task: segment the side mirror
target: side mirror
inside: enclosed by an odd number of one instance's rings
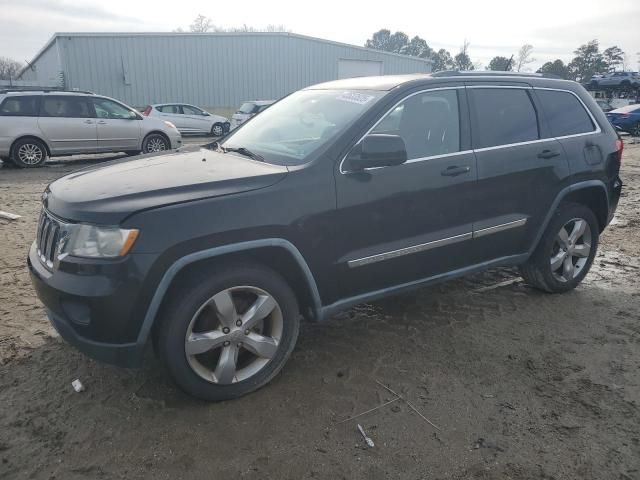
[[[368,168],[375,168],[400,165],[407,161],[407,154],[404,141],[400,136],[388,134],[370,134],[365,137],[360,144],[356,145],[349,154],[345,162],[346,170],[351,171],[359,171]]]
[[[202,116],[210,116],[210,113],[209,113],[205,111],[203,111],[202,114]]]

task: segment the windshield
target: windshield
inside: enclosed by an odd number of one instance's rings
[[[231,136],[222,146],[226,148],[238,148],[243,147],[261,155],[270,163],[280,163],[288,165],[297,165],[305,163],[310,154],[329,142],[333,137],[350,125],[377,101],[386,92],[372,91],[315,90],[304,90],[296,92],[265,110]]]
[[[251,114],[255,108],[257,106],[253,103],[247,102],[242,104],[236,113]]]

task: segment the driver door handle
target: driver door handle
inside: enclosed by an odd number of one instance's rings
[[[539,157],[537,158],[546,159],[550,159],[552,158],[560,155],[560,151],[554,150],[545,149],[537,155]]]
[[[469,166],[451,166],[440,172],[442,176],[457,176],[463,174],[469,173],[471,169]]]
[[[98,124],[103,125],[107,123],[105,120],[101,120],[97,122]]]

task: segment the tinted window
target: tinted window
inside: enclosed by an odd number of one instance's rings
[[[181,112],[179,106],[175,105],[163,105],[165,106],[160,106],[156,109],[163,113],[177,114],[181,114]]]
[[[481,148],[518,143],[535,140],[539,138],[537,115],[527,91],[523,89],[479,88],[481,89],[469,89],[474,107],[474,113],[475,119],[473,137],[475,148]]]
[[[93,101],[96,112],[97,118],[118,119],[128,119],[137,118],[137,115],[132,111],[120,104],[110,100],[106,99],[94,98]]]
[[[5,116],[38,116],[38,96],[13,96],[5,98],[5,99],[0,106],[0,115]]]
[[[65,96],[56,97],[54,96],[43,96],[40,112],[40,115],[46,117],[84,118],[88,118],[93,116],[87,99],[83,97]]]
[[[551,130],[551,134],[555,137],[585,133],[594,131],[594,125],[589,115],[580,101],[572,94],[567,92],[544,90],[536,90],[536,94],[540,100],[543,109]]]
[[[443,90],[423,93],[409,97],[387,114],[377,126],[373,129],[371,133],[386,133],[399,135],[403,138],[407,151],[408,160],[456,152],[460,150],[460,137],[458,99],[456,90]]]

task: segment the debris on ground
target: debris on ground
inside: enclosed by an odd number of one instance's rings
[[[15,220],[21,218],[21,215],[19,215],[3,211],[0,211],[0,218],[8,220]]]
[[[77,393],[79,393],[85,391],[85,388],[81,381],[78,379],[74,379],[76,380],[72,381],[72,386]]]
[[[375,445],[372,439],[366,435],[365,431],[364,430],[360,424],[357,424],[357,427],[363,438],[364,439],[366,444],[370,447],[374,447]]]

